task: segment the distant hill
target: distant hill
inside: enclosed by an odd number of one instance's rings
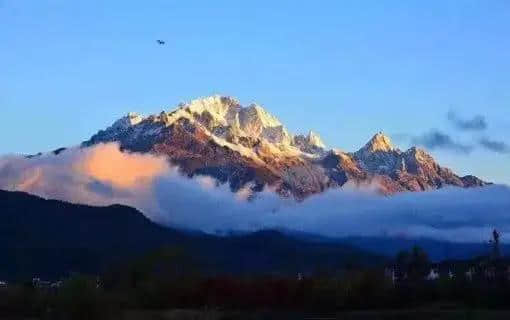
[[[384,259],[380,256],[366,252],[345,244],[308,241],[274,231],[263,231],[250,234],[225,237],[186,232],[160,226],[152,222],[137,210],[129,207],[117,205],[102,207],[79,205],[53,200],[47,200],[24,193],[0,191],[0,279],[28,279],[34,276],[56,278],[71,272],[97,273],[110,265],[119,263],[162,247],[173,247],[181,249],[194,259],[197,265],[212,273],[284,273],[311,272],[317,270],[334,270],[349,265],[364,265],[381,263]]]
[[[348,237],[337,241],[348,245],[352,245],[363,250],[371,252],[376,252],[384,256],[393,257],[401,250],[408,250],[414,246],[418,246],[424,249],[432,260],[437,262],[444,260],[459,260],[472,259],[475,257],[488,255],[491,249],[487,243],[455,243],[424,238],[412,239],[408,238],[388,237]],[[503,255],[508,255],[510,252],[510,246],[506,245],[501,245]]]

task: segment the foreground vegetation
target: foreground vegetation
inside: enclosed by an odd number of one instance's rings
[[[412,251],[400,253],[395,262],[407,278],[397,282],[386,273],[384,267],[374,268],[362,268],[353,266],[336,272],[320,272],[304,275],[286,275],[282,274],[258,275],[208,274],[183,257],[178,250],[162,250],[135,261],[112,268],[100,276],[74,275],[55,287],[39,287],[32,282],[12,284],[0,289],[0,317],[17,317],[37,319],[257,319],[339,318],[344,319],[489,319],[508,318],[509,314],[501,310],[508,308],[508,298],[510,294],[510,281],[503,273],[489,280],[482,277],[471,279],[462,276],[441,278],[431,281],[424,279],[430,264],[425,253],[416,248]],[[482,309],[494,311],[473,311]]]

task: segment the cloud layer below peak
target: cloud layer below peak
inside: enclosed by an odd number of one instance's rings
[[[136,207],[152,220],[162,224],[212,233],[220,233],[234,231],[246,232],[272,228],[292,230],[332,237],[361,236],[385,236],[422,237],[459,242],[480,242],[487,238],[493,228],[498,228],[503,234],[503,241],[510,241],[510,189],[504,185],[470,189],[445,188],[440,190],[417,193],[404,193],[389,197],[384,197],[374,194],[370,188],[361,189],[348,186],[311,197],[300,203],[287,199],[282,199],[269,190],[259,193],[250,201],[246,200],[249,191],[245,188],[234,194],[224,185],[219,185],[211,178],[199,176],[191,179],[180,174],[178,168],[168,164],[166,158],[143,154],[120,152],[118,144],[110,143],[87,148],[71,148],[57,155],[50,154],[28,159],[23,157],[9,156],[0,158],[0,189],[25,191],[45,197],[94,205],[104,205],[119,203]]]

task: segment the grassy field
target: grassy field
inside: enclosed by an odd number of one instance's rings
[[[125,320],[233,320],[339,320],[411,320],[474,320],[510,319],[510,311],[463,310],[434,310],[418,309],[416,310],[405,310],[363,311],[344,312],[335,314],[329,313],[310,313],[306,314],[287,312],[233,312],[181,310],[157,311],[150,312],[146,311],[131,311],[126,314]]]
[[[219,311],[215,310],[203,311],[193,310],[141,311],[132,310],[124,313],[123,316],[115,316],[114,320],[491,320],[510,319],[510,310],[502,310],[498,311],[490,310],[437,310],[418,309],[414,310],[393,310],[371,311],[357,311],[334,313],[304,313],[261,311],[256,312],[238,311]],[[37,318],[0,318],[3,320],[46,320]]]

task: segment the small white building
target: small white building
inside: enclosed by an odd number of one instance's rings
[[[466,278],[468,281],[472,281],[474,276],[475,276],[476,272],[474,269],[475,268],[469,268],[467,272],[465,274]]]
[[[392,284],[395,285],[398,280],[398,277],[395,268],[391,267],[392,268],[386,268],[384,272],[386,278],[391,280]]]
[[[439,279],[439,274],[438,270],[433,268],[434,269],[431,269],[429,273],[425,278],[426,280],[431,281]]]
[[[48,288],[51,286],[51,282],[49,281],[42,280],[39,278],[38,277],[34,277],[32,280],[33,287],[36,288]]]

